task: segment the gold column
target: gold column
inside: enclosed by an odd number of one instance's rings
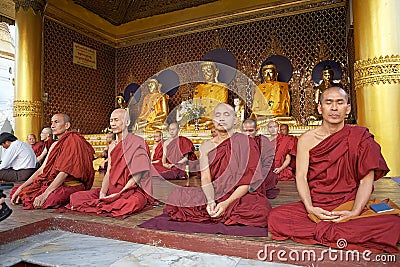
[[[16,75],[14,108],[15,126],[15,134],[19,139],[24,140],[29,133],[34,133],[38,137],[42,126],[43,108],[41,82],[42,42],[43,12],[46,4],[46,0],[14,0],[16,9],[15,22],[16,20],[16,46],[15,65]]]
[[[358,124],[368,127],[382,147],[382,152],[390,169],[389,176],[400,176],[400,25],[398,16],[400,13],[400,0],[353,0],[354,32],[356,59],[354,75],[357,99],[358,119]]]

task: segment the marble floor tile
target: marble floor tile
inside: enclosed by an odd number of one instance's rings
[[[130,266],[185,267],[195,266],[196,267],[221,266],[234,267],[238,266],[242,267],[257,266],[263,267],[280,266],[290,266],[288,265],[251,260],[234,257],[194,252],[128,242],[61,231],[48,231],[43,233],[23,239],[15,241],[0,247],[0,266],[9,266],[17,263],[23,261],[45,266],[105,266],[121,267]]]
[[[38,264],[42,264],[46,266],[109,266],[116,261],[130,254],[135,250],[143,246],[142,244],[139,244],[91,236],[60,231],[49,231],[36,236],[13,242],[0,248],[1,255],[0,262],[1,266],[9,266],[10,261],[14,261],[16,258],[24,261]],[[12,248],[18,248],[15,250]]]
[[[128,256],[113,264],[112,267],[137,266],[177,267],[180,266],[190,267],[191,266],[202,267],[202,266],[206,267],[219,265],[222,266],[235,266],[239,262],[239,258],[202,253],[199,253],[188,251],[145,245]]]

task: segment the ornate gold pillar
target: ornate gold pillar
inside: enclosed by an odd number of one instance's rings
[[[15,134],[19,139],[24,140],[29,133],[39,134],[42,126],[43,108],[41,83],[42,41],[43,13],[46,4],[46,0],[14,0],[16,11],[15,19],[16,25],[15,82],[15,95],[14,106],[15,128]]]
[[[354,33],[355,47],[355,65],[354,76],[357,100],[358,120],[358,124],[368,127],[382,147],[382,152],[390,169],[389,176],[400,176],[400,25],[398,15],[400,12],[400,0],[353,0]]]

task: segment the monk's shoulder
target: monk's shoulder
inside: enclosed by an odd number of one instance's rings
[[[203,155],[208,154],[208,152],[212,150],[215,146],[215,142],[214,144],[213,139],[209,139],[211,140],[208,140],[202,143],[199,148],[201,154]]]
[[[304,148],[309,150],[312,147],[316,145],[316,136],[318,133],[319,129],[317,128],[308,131],[302,134],[298,139],[298,147]]]

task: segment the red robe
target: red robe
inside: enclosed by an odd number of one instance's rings
[[[48,152],[50,148],[53,143],[57,141],[55,140],[54,139],[50,137],[48,140],[44,141],[43,142],[45,146],[47,149]]]
[[[182,136],[178,136],[178,137],[174,139],[168,144],[167,149],[167,163],[175,164],[183,158],[187,153],[189,161],[189,166],[190,170],[194,170],[196,168],[195,165],[197,162],[197,156],[194,154],[195,148],[191,140],[187,138]],[[170,169],[165,167],[161,164],[154,165],[158,173],[155,175],[161,176],[165,179],[184,179],[188,178],[185,169],[185,164],[176,165]]]
[[[254,138],[256,142],[260,152],[260,156],[261,172],[263,178],[264,178],[262,183],[257,189],[262,193],[266,194],[267,197],[272,199],[277,197],[280,191],[276,186],[278,182],[278,175],[273,172],[274,168],[274,157],[275,153],[273,144],[271,142],[265,135],[259,135]]]
[[[272,142],[275,146],[275,157],[274,164],[275,168],[282,166],[285,160],[287,154],[291,155],[291,163],[284,169],[279,173],[279,180],[295,180],[294,172],[295,164],[295,159],[297,148],[297,138],[293,136],[286,136],[279,134]]]
[[[31,145],[32,148],[36,156],[36,157],[40,156],[43,151],[45,147],[45,143],[43,142],[37,142],[33,145]]]
[[[19,195],[25,209],[34,209],[33,202],[36,197],[42,194],[53,181],[60,172],[64,172],[68,174],[65,182],[50,194],[43,205],[42,209],[62,206],[68,203],[70,194],[78,191],[87,190],[92,187],[94,179],[94,171],[92,162],[94,158],[94,149],[86,140],[82,135],[77,132],[70,131],[65,133],[58,141],[49,155],[45,166],[42,173],[29,185],[22,190]],[[11,194],[12,195],[18,187],[16,186]]]
[[[258,147],[253,139],[240,133],[236,133],[231,137],[224,141],[214,149],[210,151],[208,155],[210,171],[214,187],[216,203],[221,202],[230,197],[237,187],[244,185],[250,185],[259,184],[262,179],[258,161],[260,156]],[[173,220],[180,221],[203,222],[221,222],[227,225],[239,224],[263,227],[267,226],[267,219],[271,206],[265,195],[257,191],[250,190],[247,194],[233,201],[221,217],[213,220],[206,211],[206,205],[195,206],[193,207],[181,205],[177,206],[167,205],[165,210]],[[207,203],[204,194],[198,186],[189,194],[171,194],[172,198],[178,196],[182,199],[177,199],[182,203],[190,203],[193,199],[197,199],[199,203]],[[171,202],[176,203],[178,201],[171,201]]]
[[[107,195],[118,194],[110,199],[99,199],[100,188],[88,191],[76,192],[70,196],[70,203],[66,207],[72,210],[83,212],[88,212],[100,214],[108,214],[114,217],[127,215],[138,212],[143,209],[148,202],[151,202],[152,198],[148,194],[152,193],[150,174],[150,167],[151,165],[147,146],[143,138],[129,133],[124,139],[115,146],[110,155],[111,159],[111,163],[109,175],[109,186]],[[132,175],[143,172],[139,185],[135,184],[134,186],[123,191],[122,190]]]
[[[162,164],[162,160],[163,150],[164,141],[162,141],[157,144],[157,146],[152,150],[154,151],[151,160],[153,161],[160,160],[156,163],[152,163],[153,168],[152,172],[152,176],[159,176],[159,173],[165,171],[165,169]]]
[[[371,171],[375,171],[375,180],[379,179],[389,171],[380,151],[380,147],[374,140],[372,135],[363,127],[346,125],[342,130],[330,136],[309,151],[310,158],[309,169],[307,177],[313,205],[330,211],[348,201],[355,199],[360,180]],[[271,212],[269,219],[269,230],[272,234],[273,239],[282,240],[290,238],[295,241],[307,244],[320,244],[337,248],[337,239],[346,239],[347,243],[346,249],[370,250],[374,252],[386,251],[392,253],[399,252],[396,245],[400,240],[400,217],[393,215],[385,215],[373,217],[356,219],[345,222],[336,223],[324,221],[315,223],[308,218],[306,210],[302,201],[274,208]]]

